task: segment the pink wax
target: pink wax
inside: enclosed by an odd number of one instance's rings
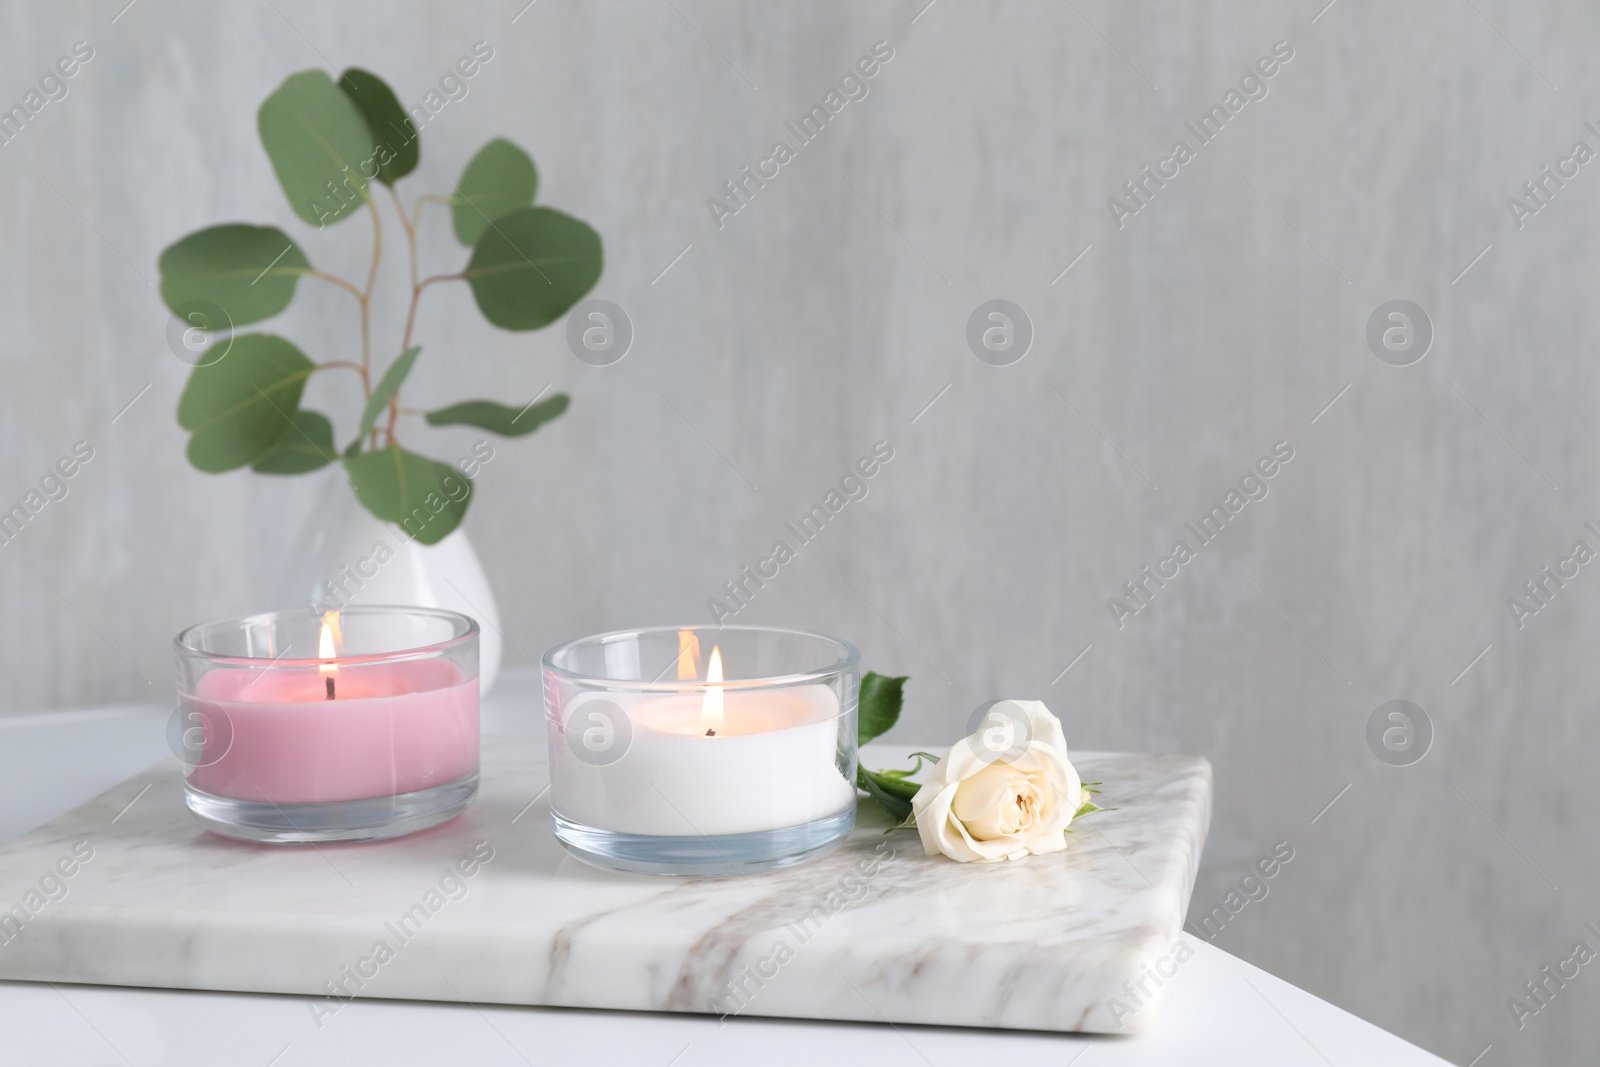
[[[479,702],[477,677],[464,680],[461,670],[447,660],[434,658],[400,662],[343,664],[329,674],[315,669],[213,669],[200,678],[195,693],[183,695],[197,704],[204,733],[204,754],[188,776],[189,784],[212,795],[247,801],[300,804],[383,797],[419,791],[451,782],[477,769],[479,758]],[[327,678],[334,679],[335,699],[327,698]]]

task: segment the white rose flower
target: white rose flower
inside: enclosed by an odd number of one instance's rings
[[[916,825],[927,855],[943,854],[960,862],[992,862],[1063,850],[1067,846],[1064,833],[1086,796],[1078,773],[1070,762],[1061,722],[1039,701],[1001,701],[990,709],[980,730],[953,746],[912,799]]]

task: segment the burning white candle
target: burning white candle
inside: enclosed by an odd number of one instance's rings
[[[552,747],[552,807],[562,818],[584,826],[618,833],[672,837],[714,836],[784,829],[837,815],[854,806],[855,789],[841,768],[840,735],[840,701],[833,688],[822,683],[773,688],[724,681],[720,648],[713,647],[704,683],[692,691],[656,692],[584,691],[559,710],[565,745]]]

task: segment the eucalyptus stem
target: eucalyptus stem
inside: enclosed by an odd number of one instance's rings
[[[373,255],[365,292],[360,300],[362,357],[361,361],[364,396],[369,399],[371,395],[370,322],[370,303],[375,287],[382,250],[382,234],[381,219],[375,204],[370,195],[366,199],[373,221]],[[377,436],[375,431],[370,434],[370,445],[376,448]]]
[[[311,270],[306,272],[308,276],[333,284],[348,291],[359,301],[363,300],[362,292],[353,284],[344,279],[330,273],[318,270]]]
[[[431,276],[414,285],[404,333],[401,345],[402,352],[409,349],[418,305],[423,290],[434,283],[442,281],[464,279],[465,275],[460,273],[451,273]],[[388,439],[392,442],[399,411],[398,400],[399,391],[397,389],[395,396],[391,398],[389,417],[387,428]]]
[[[411,222],[413,231],[417,228],[419,224],[421,210],[425,204],[431,202],[453,207],[455,202],[454,198],[441,196],[436,194],[424,194],[419,196],[414,206]]]
[[[402,346],[402,351],[409,347],[409,339],[419,285],[418,279],[419,273],[416,233],[417,218],[408,219],[403,202],[394,188],[390,186],[389,190],[408,240],[410,276],[413,290],[412,306],[408,314],[405,342]],[[398,388],[390,403],[390,415],[386,428],[387,440],[393,443],[398,411]],[[419,212],[423,198],[419,198],[416,208]]]
[[[401,345],[402,351],[410,347],[416,312],[421,294],[428,286],[442,281],[463,280],[466,276],[461,273],[451,273],[430,276],[414,286],[412,299],[407,318],[406,326]]]
[[[411,282],[414,288],[417,284],[419,272],[417,255],[416,226],[415,220],[409,219],[402,200],[394,186],[389,186],[389,192],[408,239]]]

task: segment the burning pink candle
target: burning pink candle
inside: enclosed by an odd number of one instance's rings
[[[476,623],[462,615],[429,609],[355,607],[319,618],[294,610],[193,627],[177,637],[181,707],[177,744],[188,765],[188,805],[205,826],[228,836],[267,842],[369,840],[412,832],[451,817],[468,805],[477,789],[479,737]],[[316,657],[294,658],[298,648],[316,649]]]

